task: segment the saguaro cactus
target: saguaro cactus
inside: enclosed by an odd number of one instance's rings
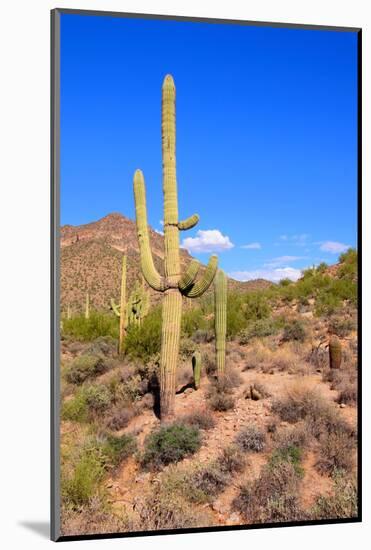
[[[341,343],[339,339],[336,335],[332,335],[329,342],[329,358],[330,368],[333,369],[340,369],[341,364],[342,360],[342,347]]]
[[[215,324],[215,339],[216,353],[217,373],[218,379],[222,378],[225,373],[226,338],[227,310],[227,281],[225,273],[219,269],[214,280],[214,296],[215,318],[214,322]]]
[[[116,305],[113,299],[111,299],[111,305],[112,309],[116,315],[120,318],[119,337],[119,353],[122,354],[124,350],[124,343],[126,332],[127,323],[126,304],[126,269],[127,271],[126,255],[123,255],[122,264],[121,286],[120,303],[120,308]]]
[[[162,421],[170,419],[174,413],[174,405],[176,378],[176,369],[179,350],[182,304],[182,295],[192,298],[196,298],[202,295],[208,288],[212,282],[217,269],[217,256],[211,257],[203,277],[195,283],[200,263],[196,260],[192,260],[185,272],[180,274],[179,231],[193,228],[200,219],[196,213],[183,221],[178,220],[178,206],[176,172],[175,141],[175,85],[171,75],[167,75],[164,80],[162,90],[162,150],[164,209],[164,239],[165,243],[164,266],[164,276],[160,275],[155,267],[151,251],[148,230],[144,177],[140,170],[136,171],[134,177],[134,191],[136,211],[137,232],[140,249],[142,273],[148,284],[155,290],[164,294],[162,313],[162,331],[160,365],[160,411]]]
[[[85,319],[89,319],[90,315],[90,299],[89,292],[86,292],[85,305]]]
[[[201,354],[199,351],[195,351],[192,357],[192,364],[194,377],[194,381],[195,389],[199,389],[200,385],[201,373],[202,367]]]
[[[142,321],[148,313],[149,309],[150,303],[149,295],[145,288],[137,282],[129,298],[128,303],[128,323],[131,324],[140,325]]]

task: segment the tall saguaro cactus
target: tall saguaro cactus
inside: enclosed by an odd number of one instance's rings
[[[217,268],[217,256],[211,257],[203,277],[196,282],[196,279],[200,264],[197,260],[192,260],[185,272],[180,274],[179,231],[190,229],[197,224],[199,218],[196,213],[183,221],[178,220],[178,205],[176,171],[175,142],[175,85],[171,75],[167,75],[164,80],[162,90],[162,149],[164,212],[164,237],[165,245],[164,268],[164,276],[160,275],[155,267],[151,251],[148,230],[144,176],[140,170],[136,171],[134,177],[134,191],[136,212],[137,232],[140,249],[142,273],[148,284],[155,290],[164,294],[162,313],[162,327],[160,369],[160,403],[161,421],[168,420],[174,415],[176,371],[179,349],[182,306],[182,295],[192,298],[197,298],[205,292],[213,281]]]
[[[214,282],[215,324],[215,335],[217,374],[219,380],[224,376],[225,372],[226,339],[227,309],[227,281],[225,273],[219,269],[215,277]]]
[[[119,353],[122,354],[124,350],[124,343],[126,332],[127,323],[126,306],[126,274],[127,268],[126,255],[123,255],[122,264],[121,286],[120,303],[119,309],[112,298],[111,301],[111,306],[115,314],[120,318],[119,335]]]

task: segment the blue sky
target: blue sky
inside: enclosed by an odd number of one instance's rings
[[[61,25],[61,222],[75,225],[97,220],[111,212],[120,212],[134,220],[133,175],[136,168],[142,168],[146,180],[149,223],[160,232],[163,213],[161,174],[161,87],[164,75],[173,74],[177,90],[177,167],[180,217],[185,218],[196,211],[200,216],[200,223],[191,231],[182,233],[183,243],[193,255],[205,262],[212,251],[219,255],[221,268],[241,281],[261,276],[275,280],[285,277],[297,278],[302,268],[324,261],[334,263],[345,248],[356,245],[357,159],[357,33],[274,28],[204,23],[133,19],[63,14]]]

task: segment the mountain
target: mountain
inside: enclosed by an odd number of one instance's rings
[[[121,265],[123,252],[127,255],[127,286],[129,293],[135,282],[140,279],[140,259],[135,222],[118,213],[112,213],[97,221],[78,226],[68,225],[62,226],[60,230],[61,260],[61,307],[63,311],[69,304],[73,312],[82,312],[84,307],[86,291],[89,291],[91,307],[100,310],[109,309],[109,304],[112,297],[118,300],[120,292],[121,276]],[[164,244],[164,236],[149,228],[151,246],[155,265],[159,272],[163,274]],[[263,280],[252,281],[244,283],[229,279],[229,287],[234,290],[245,291],[263,288],[272,284]],[[180,254],[182,269],[183,271],[192,258],[186,250],[181,249]],[[151,291],[153,304],[160,299],[159,293]]]

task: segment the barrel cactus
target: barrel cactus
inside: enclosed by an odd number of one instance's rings
[[[178,207],[175,146],[176,139],[175,132],[175,85],[171,75],[167,75],[164,80],[162,90],[162,154],[164,209],[164,239],[165,243],[164,264],[164,276],[160,275],[154,264],[150,244],[147,220],[146,195],[143,173],[138,169],[134,174],[134,189],[137,231],[140,251],[142,273],[149,286],[154,290],[163,294],[161,350],[160,361],[160,412],[162,421],[168,421],[174,414],[176,379],[176,370],[179,352],[182,306],[182,295],[195,299],[200,296],[208,289],[214,278],[217,268],[217,256],[212,256],[202,277],[196,281],[200,265],[197,260],[192,260],[183,275],[180,266],[179,231],[190,229],[197,224],[199,218],[197,213],[180,222],[178,216]]]
[[[215,338],[216,354],[217,374],[219,380],[224,376],[225,372],[226,340],[227,310],[227,279],[225,273],[219,269],[214,280],[214,295],[215,317],[214,321],[215,325]]]
[[[329,361],[331,369],[340,369],[342,360],[342,347],[341,343],[339,339],[336,335],[332,335],[329,342]]]
[[[119,337],[119,353],[122,354],[124,350],[124,343],[126,332],[127,324],[126,301],[126,278],[127,266],[126,255],[123,255],[122,264],[121,284],[120,303],[120,308],[116,305],[113,299],[111,299],[111,307],[115,314],[120,318]]]

